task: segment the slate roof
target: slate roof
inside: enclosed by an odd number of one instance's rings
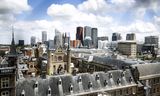
[[[38,96],[47,96],[48,89],[51,88],[51,95],[54,96],[61,96],[80,95],[78,96],[90,93],[106,91],[114,90],[118,88],[133,86],[137,86],[137,85],[134,81],[130,71],[129,69],[124,70],[126,71],[118,70],[108,71],[107,73],[103,72],[96,72],[92,74],[88,73],[84,73],[78,74],[74,76],[67,74],[69,75],[64,75],[52,76],[47,79],[35,78],[26,79],[18,81],[16,87],[16,96],[20,96],[20,95],[24,89],[25,93],[25,96],[36,96],[34,95],[35,91],[34,86],[37,81],[38,83]]]
[[[143,79],[141,80],[151,78],[160,77],[160,64],[156,63],[149,63],[147,64],[140,64],[132,65],[133,68],[137,67],[140,74],[140,80]]]

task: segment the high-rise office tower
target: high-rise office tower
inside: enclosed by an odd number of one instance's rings
[[[42,31],[42,42],[48,41],[47,40],[47,32],[46,31]]]
[[[116,41],[121,40],[121,34],[119,33],[113,33],[112,36],[112,41]]]
[[[83,45],[83,27],[77,27],[76,32],[76,40],[80,40],[82,45]]]
[[[55,28],[55,32],[54,43],[55,47],[63,46],[62,45],[62,36],[61,32],[56,29]]]
[[[96,28],[92,28],[91,30],[91,34],[92,44],[96,49],[98,46],[98,41],[97,37],[98,33],[98,29]]]
[[[84,39],[87,35],[87,37],[91,37],[91,30],[92,28],[88,26],[85,26],[84,29]]]
[[[136,40],[136,37],[134,33],[131,33],[126,35],[126,40]]]
[[[36,44],[36,38],[37,37],[33,36],[32,35],[31,40],[30,42],[32,46]]]

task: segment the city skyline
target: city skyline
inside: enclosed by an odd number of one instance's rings
[[[17,42],[20,39],[24,39],[26,43],[30,44],[30,36],[37,36],[40,41],[41,33],[43,31],[47,31],[48,39],[54,39],[54,30],[57,29],[61,32],[71,32],[71,39],[75,39],[76,29],[77,26],[83,26],[81,27],[87,26],[94,27],[98,28],[98,36],[102,36],[104,35],[109,36],[109,39],[111,39],[111,34],[115,32],[121,33],[124,40],[127,33],[136,33],[136,40],[145,40],[141,36],[155,35],[159,35],[160,14],[160,8],[159,7],[160,1],[156,0],[152,1],[148,0],[33,0],[20,0],[22,1],[14,0],[2,0],[0,10],[0,24],[1,38],[0,43],[5,44],[5,43],[10,44],[12,30],[11,26],[14,26],[15,38]]]

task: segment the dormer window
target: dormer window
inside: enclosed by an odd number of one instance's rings
[[[73,92],[73,86],[74,85],[70,84],[69,89],[70,92]]]
[[[22,91],[20,96],[25,96],[25,91],[24,90]]]
[[[77,83],[82,82],[82,80],[81,76],[79,76],[77,82],[79,82]]]
[[[100,79],[99,75],[96,75],[96,80],[99,80]]]
[[[48,91],[48,95],[52,94],[51,93],[51,88],[49,87]]]
[[[132,77],[129,77],[129,82],[131,83],[133,81]]]
[[[106,79],[104,82],[104,86],[107,86],[108,85],[108,81]]]
[[[92,82],[89,82],[88,87],[89,89],[92,88],[93,84],[92,86]]]
[[[109,73],[109,78],[112,78],[112,73]]]
[[[121,82],[120,78],[118,78],[117,82],[118,86]]]
[[[125,72],[122,72],[121,75],[121,77],[124,77],[125,76]]]
[[[36,84],[35,82],[34,86],[36,89],[38,86],[38,82],[36,80]]]
[[[62,80],[60,79],[59,78],[58,85],[61,85],[62,84]]]
[[[51,94],[51,92],[52,91],[48,90],[48,94]]]

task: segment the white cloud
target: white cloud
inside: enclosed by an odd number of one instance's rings
[[[149,34],[154,35],[158,34],[158,24],[160,24],[160,20],[158,16],[154,18],[155,22],[154,23],[150,22],[146,22],[142,20],[145,13],[148,8],[145,6],[141,6],[141,3],[136,3],[141,1],[132,0],[128,1],[129,0],[110,0],[110,2],[106,0],[87,0],[82,3],[76,6],[75,6],[71,4],[53,4],[48,8],[47,13],[49,16],[54,17],[52,21],[43,20],[25,21],[16,21],[15,24],[16,39],[25,39],[27,43],[30,43],[30,36],[34,35],[34,36],[38,37],[39,42],[41,39],[41,31],[46,30],[48,33],[49,40],[54,38],[54,29],[56,28],[62,32],[70,32],[71,34],[71,39],[75,39],[76,27],[79,26],[86,26],[97,27],[99,32],[98,35],[100,36],[105,36],[103,35],[111,36],[112,32],[117,32],[122,33],[123,37],[127,33],[133,32],[137,34],[137,39],[140,40],[145,39],[141,36]],[[15,4],[16,6],[7,5],[3,7],[0,6],[0,25],[7,26],[14,17],[12,14],[12,16],[8,16],[10,12],[14,14],[18,14],[31,9],[29,5],[27,4],[27,0],[22,0],[21,4],[16,0],[3,0],[3,3],[8,4],[4,2],[10,2],[11,4]],[[133,11],[133,15],[135,15],[134,21],[127,25],[123,25],[118,22],[124,22],[122,21],[116,21],[114,17],[108,15],[108,13],[117,12],[116,14],[122,13],[130,10]],[[11,30],[5,29],[1,27],[0,26],[0,31],[6,32],[7,33],[9,37],[10,35]],[[152,9],[157,10],[157,4],[153,3],[152,3],[149,8]],[[8,21],[9,23],[4,24],[6,23],[3,21]],[[2,36],[3,39],[6,36]],[[6,42],[6,41],[0,41],[1,42]],[[6,18],[10,17],[10,19]],[[10,38],[9,40],[8,42],[10,42]]]
[[[1,0],[0,3],[0,30],[1,34],[3,31],[3,35],[2,33],[1,36],[0,43],[10,43],[11,37],[10,35],[11,31],[11,24],[12,26],[15,21],[16,20],[15,15],[18,14],[22,13],[22,12],[31,10],[31,8],[28,4],[28,1],[26,0]]]
[[[86,25],[94,27],[102,28],[112,24],[113,20],[113,18],[109,16],[106,16],[96,15],[92,13],[88,13],[81,10],[70,4],[56,5],[58,4],[52,4],[48,9],[47,13],[49,13],[47,14],[53,17],[53,21],[54,23],[58,22],[59,23],[55,25],[58,25],[54,27],[57,27],[59,25],[61,25],[61,27],[59,26],[59,30],[62,31],[67,31],[71,32],[71,37],[72,35],[71,39],[75,39],[75,35],[76,27],[79,26],[86,26]]]
[[[28,5],[27,0],[1,0],[0,7],[0,14],[6,14],[11,13],[16,14],[20,13],[24,11],[27,11],[31,9],[32,8]]]

